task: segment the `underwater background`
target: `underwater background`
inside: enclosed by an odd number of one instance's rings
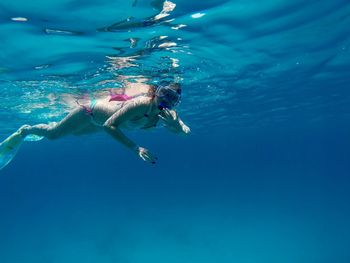
[[[60,120],[73,106],[68,99],[89,96],[99,90],[122,87],[121,78],[132,82],[145,77],[151,85],[167,81],[181,82],[184,97],[177,109],[181,117],[191,128],[191,136],[177,136],[160,127],[151,132],[139,131],[125,132],[138,143],[154,152],[160,158],[156,166],[144,162],[103,133],[78,137],[71,136],[55,141],[25,142],[14,160],[0,172],[0,263],[34,262],[39,263],[156,263],[201,262],[240,263],[273,262],[350,263],[350,161],[350,73],[350,3],[346,0],[303,1],[299,0],[238,0],[170,1],[132,0],[54,0],[48,1],[0,0],[0,142],[24,124],[43,123]]]

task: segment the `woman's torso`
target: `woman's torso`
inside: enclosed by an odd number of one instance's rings
[[[158,116],[159,110],[152,107],[152,95],[150,91],[151,86],[145,85],[116,90],[116,92],[123,92],[129,99],[122,101],[115,100],[111,100],[111,95],[107,96],[97,99],[93,106],[92,111],[92,115],[96,124],[102,125],[110,117],[119,110],[125,106],[131,103],[136,103],[140,100],[143,100],[149,98],[149,106],[146,112],[141,112],[131,119],[121,125],[122,128],[127,128],[131,129],[138,128],[147,128],[154,127],[158,120]]]

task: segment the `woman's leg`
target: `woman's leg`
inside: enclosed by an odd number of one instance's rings
[[[23,126],[20,130],[21,135],[25,137],[27,135],[32,134],[45,137],[49,139],[57,139],[67,135],[75,133],[85,128],[90,125],[91,125],[90,120],[90,116],[86,114],[86,112],[83,108],[79,107],[74,110],[70,113],[62,120],[59,123],[50,125],[51,124],[40,124],[32,126],[26,126],[28,125]]]

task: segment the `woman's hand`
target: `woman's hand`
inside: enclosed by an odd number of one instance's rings
[[[165,125],[169,127],[177,128],[181,128],[180,124],[179,123],[179,119],[178,115],[175,111],[166,109],[164,109],[159,117],[163,120]]]
[[[139,157],[145,161],[150,163],[155,164],[158,158],[156,157],[151,153],[150,153],[148,149],[141,147],[137,146],[136,148],[135,146],[135,150]]]
[[[174,132],[177,133],[189,134],[190,132],[190,128],[183,123],[183,122],[178,116],[177,112],[173,110],[164,109],[161,114],[157,115],[163,120],[164,124],[169,130]]]

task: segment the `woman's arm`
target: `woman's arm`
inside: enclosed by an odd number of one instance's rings
[[[152,155],[148,150],[144,148],[139,146],[125,135],[120,129],[119,126],[123,123],[131,119],[136,116],[140,115],[140,113],[145,112],[149,106],[149,100],[142,99],[135,102],[130,101],[127,105],[125,105],[108,119],[106,121],[103,126],[106,132],[110,134],[116,140],[131,150],[136,153],[144,160],[153,163],[158,159]]]
[[[190,129],[178,116],[177,111],[165,109],[159,114],[160,120],[161,118],[165,126],[169,131],[179,134],[183,134],[187,135],[190,133]]]

